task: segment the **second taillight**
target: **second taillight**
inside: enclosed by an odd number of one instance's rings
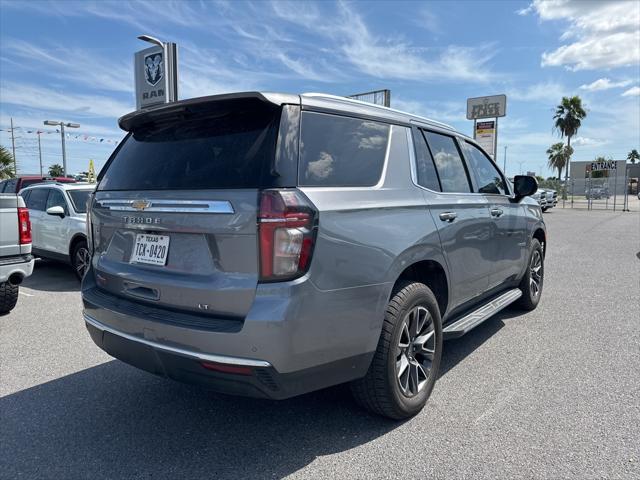
[[[260,196],[260,211],[258,217],[260,260],[260,281],[276,281],[289,280],[303,275],[309,268],[314,245],[316,231],[317,213],[309,201],[302,193],[296,190],[263,190]]]
[[[29,212],[27,208],[18,207],[18,217],[19,239],[19,244],[28,244],[32,242],[31,229],[31,224],[29,216]]]

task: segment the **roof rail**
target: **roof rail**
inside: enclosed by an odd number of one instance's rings
[[[366,102],[346,97],[328,94],[312,92],[307,93],[303,93],[302,96],[314,98],[325,98],[349,104],[359,105],[382,110],[401,114],[409,116],[413,118],[412,123],[422,122],[434,125],[454,131],[456,131],[454,127],[445,123],[419,116],[411,113],[396,109]]]

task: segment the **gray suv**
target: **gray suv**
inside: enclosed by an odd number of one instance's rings
[[[440,123],[386,108],[338,97],[316,94],[241,93],[191,99],[135,112],[120,118],[119,125],[129,132],[100,172],[98,187],[89,202],[88,241],[93,257],[82,287],[84,318],[93,341],[110,355],[150,372],[227,393],[281,399],[349,381],[357,401],[374,412],[399,420],[415,414],[425,405],[438,375],[444,339],[459,337],[511,303],[527,311],[536,308],[542,292],[546,232],[539,204],[529,197],[538,187],[533,177],[516,176],[512,188],[500,170],[473,140]]]

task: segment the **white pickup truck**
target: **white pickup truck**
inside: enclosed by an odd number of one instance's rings
[[[35,260],[31,254],[31,226],[29,218],[29,213],[25,205],[23,198],[14,194],[0,194],[0,315],[7,313],[13,309],[17,303],[19,286],[25,278],[32,274]]]

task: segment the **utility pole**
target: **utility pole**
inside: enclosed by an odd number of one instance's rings
[[[503,168],[503,172],[506,176],[506,168],[507,150],[508,145],[505,145],[504,147],[504,151]]]
[[[15,149],[15,142],[14,129],[12,117],[11,117],[10,121],[11,127],[11,132],[12,150],[14,166],[14,176],[17,176],[17,165]]]
[[[59,121],[53,121],[48,120],[44,121],[44,125],[55,126],[59,126],[60,128],[62,144],[63,169],[63,176],[67,178],[66,148],[65,147],[65,134],[64,127],[79,128],[80,126],[79,124]]]
[[[42,178],[43,174],[42,160],[41,143],[41,137],[40,137],[42,132],[39,131],[39,130],[37,131],[38,143],[39,161],[40,171],[40,175]]]

